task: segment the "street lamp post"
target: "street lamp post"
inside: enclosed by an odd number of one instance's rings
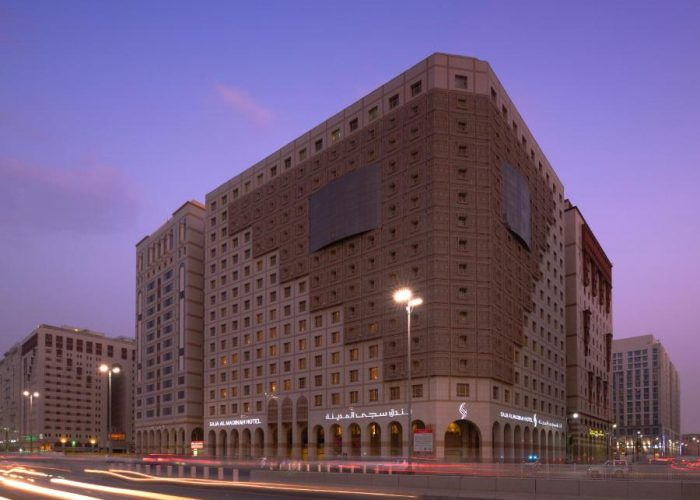
[[[617,424],[613,422],[612,427],[611,437],[610,448],[610,460],[614,460],[615,458],[615,452],[617,449],[617,445],[616,434]]]
[[[23,392],[23,396],[29,399],[29,411],[28,415],[29,425],[29,433],[30,449],[30,453],[33,453],[33,442],[32,421],[32,417],[33,399],[40,396],[39,392],[36,391],[32,392],[25,390]]]
[[[112,451],[112,407],[111,403],[112,395],[112,374],[120,374],[121,368],[117,363],[111,367],[105,364],[100,364],[99,370],[102,374],[107,373],[108,377],[108,400],[107,404],[108,420],[108,455],[111,455]]]
[[[578,440],[574,433],[574,427],[577,433],[578,431],[578,420],[580,416],[578,412],[574,412],[567,421],[569,428],[569,437],[568,441],[570,442],[569,448],[570,446],[571,459],[574,464],[576,463]]]
[[[407,461],[410,467],[412,462],[413,450],[412,412],[412,378],[411,355],[411,315],[414,308],[422,305],[423,301],[421,297],[414,297],[411,289],[407,288],[403,288],[398,290],[393,294],[393,298],[396,303],[404,305],[407,315],[407,389],[408,425],[407,429],[408,439],[408,446]]]

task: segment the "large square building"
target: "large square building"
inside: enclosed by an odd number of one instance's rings
[[[414,454],[457,460],[519,461],[532,453],[547,461],[563,460],[565,423],[564,188],[488,63],[468,57],[434,54],[206,195],[204,358],[204,419],[206,447],[211,455],[286,457],[315,459],[339,456],[405,456],[408,449],[408,396],[412,403],[411,428],[415,430]],[[425,302],[412,313],[411,356],[408,360],[406,311],[391,298],[400,287],[408,287]],[[409,361],[412,374],[410,388],[406,380]]]

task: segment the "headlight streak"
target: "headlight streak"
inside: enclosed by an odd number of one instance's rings
[[[95,484],[56,478],[52,478],[49,482],[53,483],[78,488],[91,490],[118,495],[123,496],[142,498],[149,498],[157,500],[198,500],[194,498],[170,495],[153,492],[113,487]]]
[[[208,486],[232,489],[241,489],[294,492],[325,494],[340,494],[361,497],[373,497],[407,499],[416,499],[420,497],[414,495],[350,490],[325,487],[309,487],[298,485],[285,485],[277,483],[239,482],[211,480],[195,478],[175,478],[152,476],[133,471],[114,469],[105,470],[85,469],[84,472],[111,476],[134,482],[147,483],[157,483],[184,484],[194,486]]]
[[[8,488],[28,492],[35,495],[66,500],[99,500],[99,498],[67,492],[61,490],[43,487],[35,484],[29,484],[22,481],[0,477],[0,483]]]

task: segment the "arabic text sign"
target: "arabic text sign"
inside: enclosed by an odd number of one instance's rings
[[[385,417],[392,418],[409,415],[402,407],[399,411],[392,408],[387,411],[377,412],[374,411],[370,412],[357,412],[353,410],[349,412],[336,414],[332,412],[325,415],[325,420],[333,420],[337,421],[344,420],[363,419],[368,418],[372,419],[377,418],[383,418]]]
[[[526,415],[522,415],[504,411],[500,411],[500,417],[506,419],[532,423],[535,428],[539,425],[543,427],[549,427],[557,429],[561,429],[563,427],[561,423],[555,422],[548,420],[538,419],[536,413],[530,416]]]

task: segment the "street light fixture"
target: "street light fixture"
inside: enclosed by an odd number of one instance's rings
[[[111,455],[112,451],[112,407],[111,403],[112,397],[112,374],[119,374],[121,371],[121,367],[117,364],[112,365],[111,367],[106,364],[102,364],[99,366],[99,370],[102,374],[107,373],[108,377],[108,400],[107,404],[108,420],[108,455]]]
[[[29,424],[29,433],[30,449],[30,453],[33,453],[33,442],[32,421],[32,417],[33,399],[39,397],[40,395],[38,391],[31,392],[27,390],[23,390],[23,396],[29,399],[29,412],[28,416]]]
[[[410,468],[413,454],[412,406],[412,389],[411,356],[411,315],[414,308],[423,304],[422,298],[413,296],[413,291],[409,288],[402,288],[394,292],[393,297],[394,301],[399,304],[405,305],[405,309],[407,314],[407,387],[408,425],[407,429],[408,439],[408,453],[407,460]]]

